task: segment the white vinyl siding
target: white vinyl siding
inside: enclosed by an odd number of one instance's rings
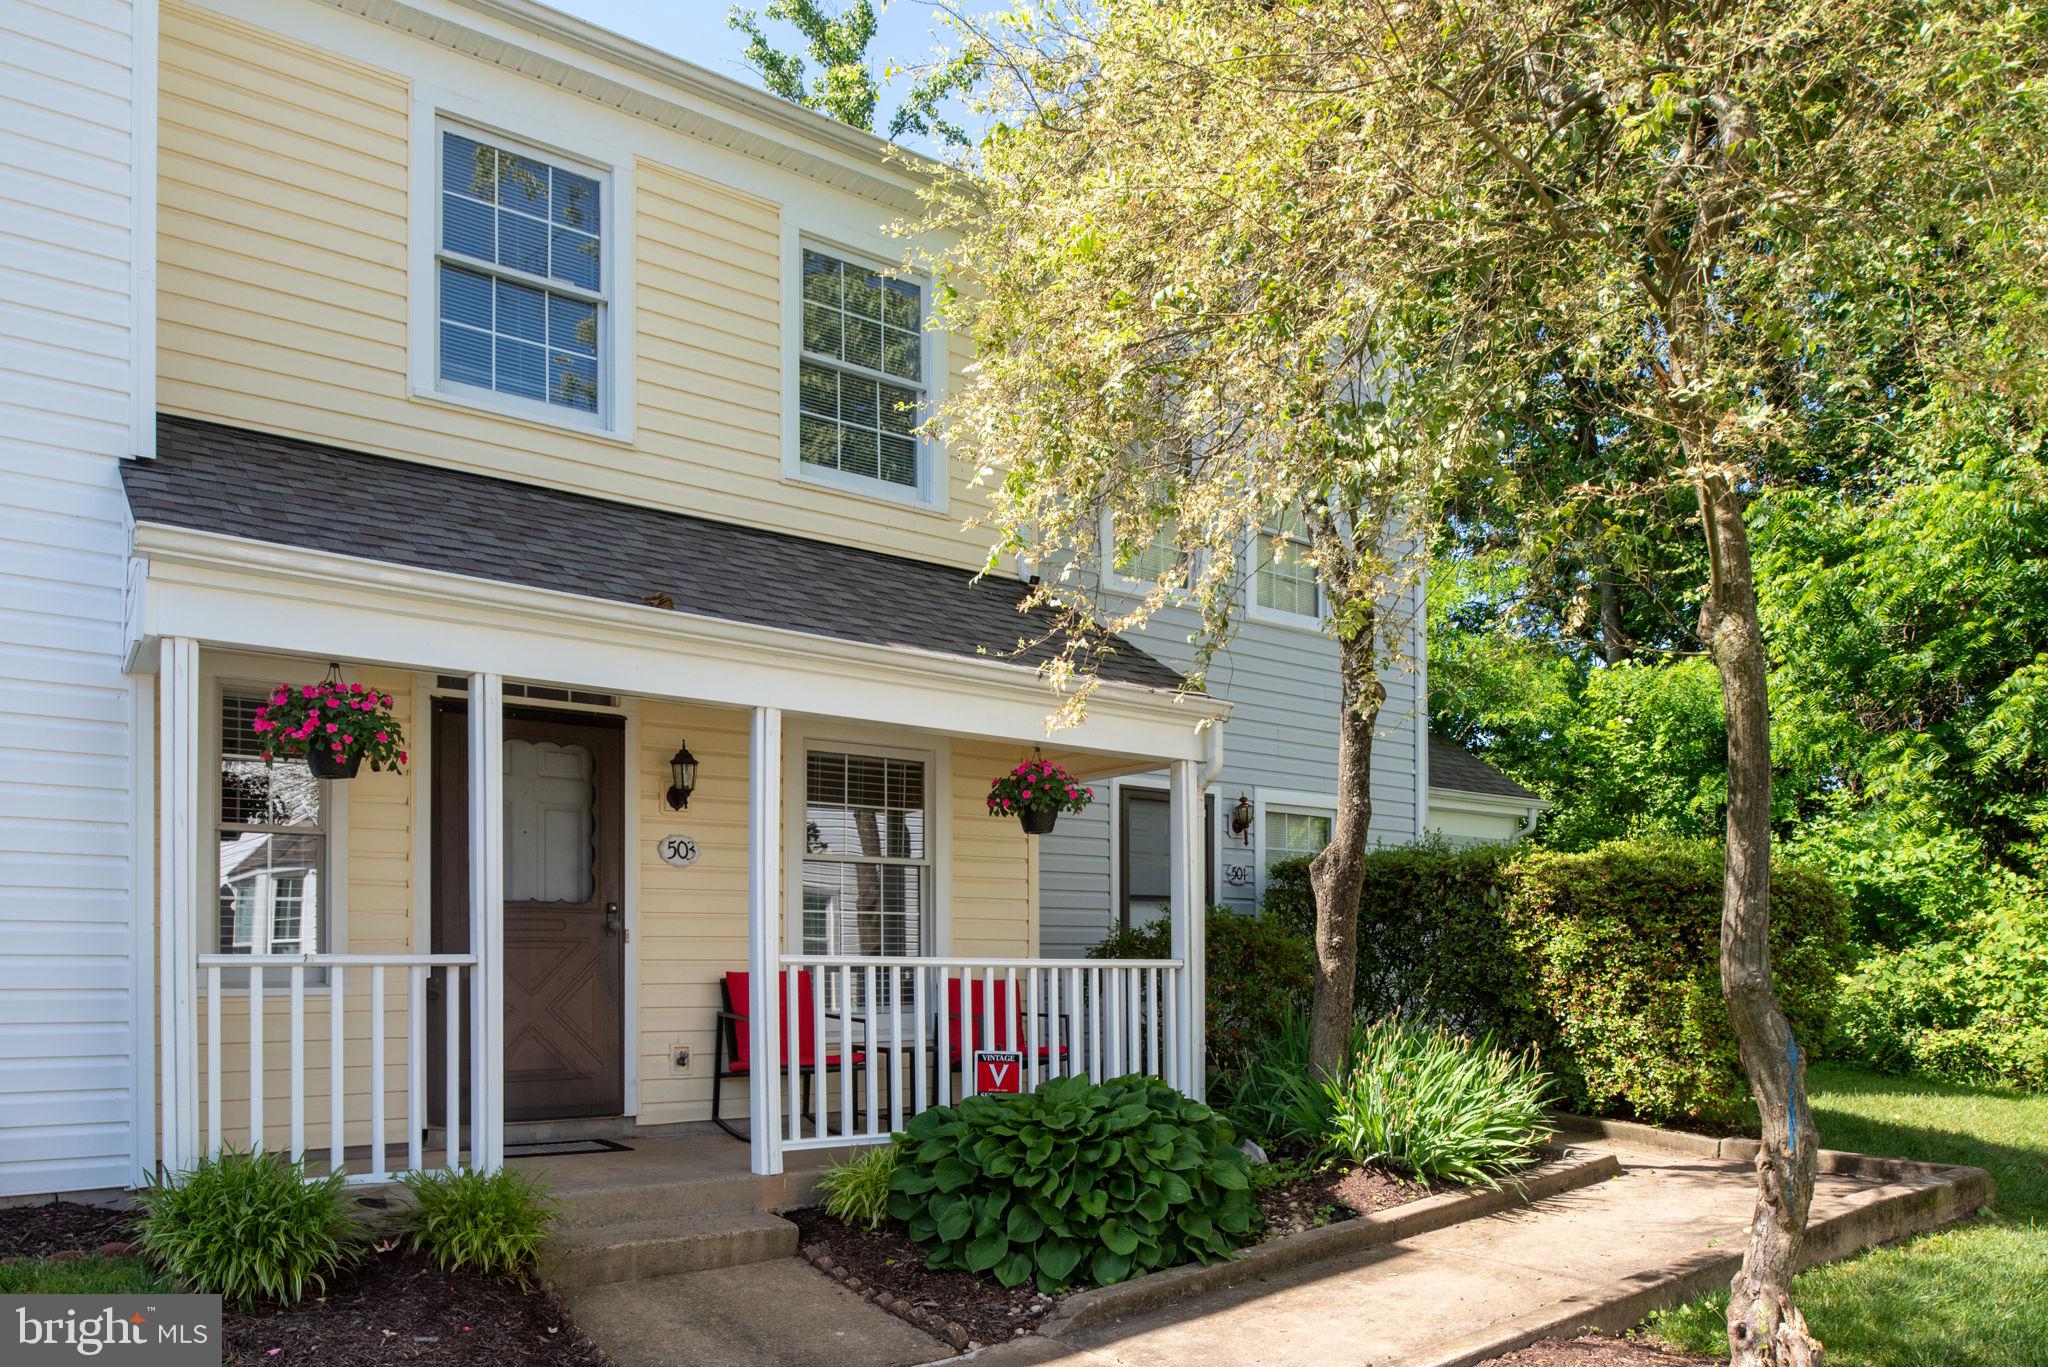
[[[601,413],[608,381],[604,182],[600,175],[571,169],[470,131],[443,127],[438,134],[439,175],[437,254],[437,377],[443,386],[509,401],[516,412],[525,404],[595,418]]]
[[[916,493],[929,486],[924,444],[915,434],[926,400],[923,291],[919,284],[806,245],[801,251],[801,354],[798,379],[799,463],[808,471],[830,471],[845,479]]]
[[[149,295],[134,285],[150,258],[149,148],[136,146],[130,130],[153,92],[152,10],[101,0],[90,5],[12,4],[0,8],[0,55],[7,63],[0,121],[0,163],[6,166],[0,259],[0,444],[0,1198],[125,1188],[141,1176],[151,1101],[145,1073],[152,1006],[147,994],[149,916],[134,887],[135,784],[149,782],[150,762],[135,755],[135,694],[124,670],[123,612],[127,545],[121,459],[149,445],[150,372],[133,362],[149,345]]]

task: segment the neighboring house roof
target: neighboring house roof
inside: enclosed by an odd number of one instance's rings
[[[1479,794],[1537,803],[1543,801],[1540,797],[1467,751],[1455,741],[1432,733],[1429,739],[1429,784],[1431,788]]]
[[[886,647],[901,647],[1036,666],[1056,653],[1045,641],[1018,652],[1017,641],[1046,633],[1050,616],[1018,612],[1029,587],[1014,580],[847,546],[182,417],[161,415],[156,459],[123,463],[126,494],[137,523],[153,523],[628,603]],[[1099,666],[1104,680],[1162,689],[1179,688],[1181,676],[1128,642],[1120,641]]]

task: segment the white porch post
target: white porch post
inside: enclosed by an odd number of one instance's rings
[[[1178,1079],[1182,1092],[1198,1101],[1205,1098],[1205,982],[1206,884],[1205,871],[1207,847],[1198,761],[1180,760],[1172,764],[1170,795],[1170,905],[1171,956],[1182,961],[1180,1000],[1181,1030]]]
[[[198,644],[192,638],[166,637],[159,642],[158,713],[159,761],[158,834],[161,867],[159,880],[161,1119],[161,1162],[171,1172],[189,1168],[200,1158],[196,984],[200,895],[199,789],[199,729],[202,721]]]
[[[504,901],[503,692],[501,675],[479,673],[470,675],[468,692],[469,866],[470,947],[476,958],[472,987],[471,1138],[471,1163],[478,1170],[493,1171],[503,1163],[504,1085]],[[456,1131],[450,1118],[451,1147]]]
[[[779,988],[782,769],[782,713],[777,707],[752,708],[749,759],[749,974],[751,1001],[746,1005],[750,1043],[749,1103],[752,1171],[767,1176],[782,1172],[779,1114],[780,1023],[784,997]]]

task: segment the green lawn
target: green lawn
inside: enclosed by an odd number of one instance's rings
[[[91,1295],[145,1294],[169,1291],[173,1289],[139,1257],[110,1257],[95,1255],[82,1258],[61,1260],[33,1259],[0,1264],[0,1294],[68,1294]]]
[[[2038,1367],[2048,1360],[2048,1098],[1878,1075],[1832,1065],[1817,1065],[1809,1075],[1811,1102],[1826,1148],[1983,1167],[1999,1186],[1997,1215],[1811,1271],[1796,1282],[1795,1296],[1835,1367]],[[1647,1328],[1678,1347],[1725,1355],[1725,1294],[1654,1317]]]

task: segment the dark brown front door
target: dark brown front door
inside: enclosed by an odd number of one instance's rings
[[[1119,924],[1124,931],[1166,916],[1170,909],[1171,875],[1171,805],[1169,792],[1135,787],[1122,787],[1119,815]],[[1204,798],[1205,866],[1204,908],[1215,903],[1215,841],[1214,794]]]
[[[619,1114],[623,1104],[623,919],[622,725],[612,718],[507,708],[504,723],[505,852],[505,1113],[508,1120]],[[468,730],[465,704],[445,701],[436,708],[433,762],[433,951],[466,952],[469,947]],[[438,1074],[444,1046],[438,1036],[429,1042],[428,1058]],[[430,1075],[428,1096],[442,1097],[441,1079]]]

